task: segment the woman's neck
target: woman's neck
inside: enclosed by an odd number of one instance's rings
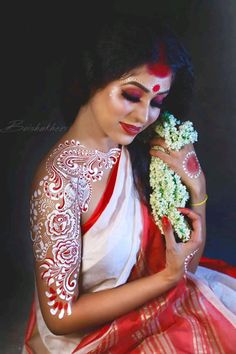
[[[92,115],[90,111],[88,106],[83,106],[80,110],[75,119],[73,123],[68,130],[63,136],[63,139],[68,140],[72,139],[77,140],[82,144],[88,148],[93,149],[97,149],[106,152],[113,148],[117,148],[118,144],[113,141],[108,137],[103,135],[104,134],[93,119],[92,120]]]

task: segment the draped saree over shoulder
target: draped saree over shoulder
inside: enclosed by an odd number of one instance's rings
[[[223,262],[203,258],[196,274],[187,273],[187,278],[180,281],[178,286],[135,310],[128,313],[105,325],[93,330],[71,336],[57,336],[51,333],[44,322],[38,302],[36,292],[26,333],[23,353],[31,353],[42,354],[51,353],[56,354],[79,353],[110,353],[114,354],[135,353],[179,354],[184,353],[220,353],[231,354],[236,353],[236,279],[236,269]],[[147,209],[140,201],[134,188],[132,173],[128,151],[123,147],[117,171],[113,171],[106,190],[92,217],[83,227],[82,288],[84,292],[93,292],[116,287],[133,280],[159,271],[165,267],[165,251],[164,240]]]

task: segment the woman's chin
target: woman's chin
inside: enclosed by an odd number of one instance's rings
[[[130,135],[126,134],[128,135],[123,135],[118,138],[116,142],[118,143],[116,144],[123,145],[125,145],[123,146],[131,144],[137,135],[138,134],[134,135]]]

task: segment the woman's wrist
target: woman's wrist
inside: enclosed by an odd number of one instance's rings
[[[192,189],[190,192],[191,203],[194,204],[201,202],[205,199],[207,194],[206,189],[206,184],[205,179],[199,184],[198,188]]]
[[[170,287],[177,285],[178,283],[181,279],[183,275],[184,274],[180,271],[175,271],[177,272],[170,271],[170,270],[167,266],[161,273],[166,282],[168,283]]]
[[[203,191],[195,192],[191,193],[191,200],[190,204],[194,206],[194,204],[201,204],[201,205],[205,204],[208,198],[208,196],[206,192],[206,189],[201,190]]]
[[[198,202],[193,202],[192,200],[191,205],[192,207],[196,207],[201,206],[207,203],[208,197],[208,196],[206,193],[205,195],[201,200],[200,197]]]

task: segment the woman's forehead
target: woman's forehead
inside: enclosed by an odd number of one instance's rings
[[[149,65],[144,65],[144,66],[137,68],[121,79],[122,84],[128,84],[134,82],[135,84],[135,82],[143,86],[150,92],[154,92],[163,91],[163,89],[169,89],[172,79],[172,73],[171,69],[166,69],[162,71],[160,77],[155,71],[155,73],[151,70]],[[157,70],[156,66],[153,70]]]

